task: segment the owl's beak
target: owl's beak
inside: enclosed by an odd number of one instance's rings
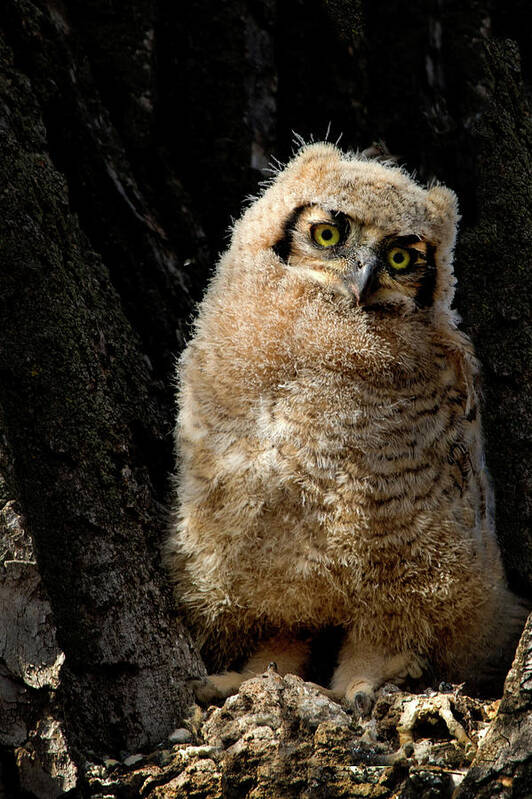
[[[358,261],[344,278],[345,283],[349,291],[355,297],[357,305],[364,305],[368,297],[372,292],[375,286],[377,260],[376,255],[372,254],[359,261]]]

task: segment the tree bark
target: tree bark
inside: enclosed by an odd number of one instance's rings
[[[154,379],[137,335],[128,323],[104,265],[90,246],[69,207],[66,183],[50,161],[38,104],[26,77],[14,67],[10,50],[4,43],[0,52],[2,71],[2,124],[1,213],[3,229],[0,280],[2,334],[0,398],[6,435],[13,458],[11,497],[18,500],[34,542],[40,574],[54,614],[58,643],[67,658],[60,674],[67,734],[73,748],[112,752],[153,745],[172,730],[192,698],[185,679],[201,674],[201,665],[173,611],[169,592],[161,578],[156,543],[166,522],[158,507],[156,458],[149,457],[167,435],[169,424],[149,391]]]
[[[255,193],[271,157],[287,160],[293,147],[293,131],[307,139],[328,137],[353,150],[381,141],[424,181],[435,177],[458,191],[463,218],[456,255],[457,305],[484,367],[484,417],[488,462],[496,489],[498,534],[512,588],[529,596],[532,580],[532,545],[527,487],[527,448],[530,426],[529,244],[532,232],[530,124],[531,59],[526,47],[531,22],[528,2],[433,0],[401,4],[393,0],[231,0],[216,4],[202,0],[181,4],[163,0],[68,0],[5,0],[0,9],[0,473],[2,547],[0,682],[4,704],[0,722],[5,777],[12,793],[22,787],[38,796],[58,795],[77,784],[87,750],[118,754],[157,745],[179,722],[191,698],[186,681],[203,670],[175,610],[160,559],[171,502],[174,364],[208,274],[246,195]],[[516,717],[508,712],[503,731],[512,744],[501,751],[505,779],[512,775]],[[518,696],[526,664],[522,658],[505,697]],[[51,778],[60,747],[72,755]],[[480,770],[465,784],[471,797],[479,789]]]
[[[532,783],[532,615],[529,619],[518,648],[515,659],[506,681],[504,693],[496,718],[487,733],[455,799],[491,799],[494,795],[515,797],[515,799],[525,799],[529,796]]]

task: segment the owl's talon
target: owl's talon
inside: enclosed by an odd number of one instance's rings
[[[414,679],[420,679],[423,675],[429,668],[429,664],[426,658],[419,655],[416,655],[409,664],[408,669],[408,676]]]
[[[369,718],[375,701],[373,694],[363,691],[357,691],[354,695],[351,701],[357,718]]]

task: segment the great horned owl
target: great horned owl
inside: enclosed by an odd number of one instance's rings
[[[457,318],[451,308],[455,281],[451,265],[457,220],[456,194],[440,184],[426,190],[401,169],[323,143],[304,147],[235,224],[230,248],[221,259],[202,302],[192,338],[179,364],[178,509],[169,549],[178,596],[211,668],[220,670],[242,660],[243,668],[211,677],[206,690],[228,696],[243,680],[275,660],[281,672],[305,674],[312,638],[329,625],[345,633],[331,685],[332,692],[356,703],[370,696],[384,681],[419,675],[428,661],[443,679],[479,681],[512,648],[524,613],[518,599],[507,589],[492,521],[492,498],[485,464],[477,392],[477,366],[470,340],[457,329]]]

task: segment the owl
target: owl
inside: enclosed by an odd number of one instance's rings
[[[229,249],[221,259],[200,306],[193,335],[179,363],[177,507],[167,551],[178,598],[212,673],[199,695],[206,699],[236,692],[241,682],[275,662],[280,672],[308,676],[314,641],[328,628],[340,630],[343,638],[328,693],[365,710],[382,683],[419,677],[428,666],[442,679],[480,684],[510,655],[524,617],[519,599],[508,590],[493,525],[493,501],[484,455],[477,387],[478,368],[470,340],[457,327],[458,318],[451,307],[455,283],[452,256],[458,218],[456,194],[440,184],[425,189],[400,167],[321,143],[303,146],[235,224]]]

